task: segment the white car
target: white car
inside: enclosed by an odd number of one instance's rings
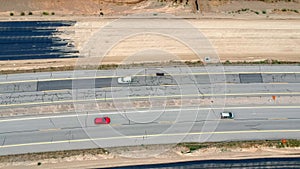
[[[223,112],[219,113],[221,114],[221,119],[234,119],[234,114],[231,112]]]
[[[132,77],[130,76],[125,76],[127,77],[122,77],[118,78],[118,83],[123,84],[127,84],[132,82]]]

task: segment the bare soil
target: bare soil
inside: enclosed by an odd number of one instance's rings
[[[17,0],[0,0],[1,3],[0,10],[4,16],[9,16],[9,12],[13,12],[15,16],[20,15],[21,11],[27,13],[32,12],[33,16],[41,16],[43,12],[48,12],[51,16],[51,12],[55,12],[55,15],[65,16],[70,15],[81,15],[83,16],[100,15],[100,13],[105,16],[127,15],[134,13],[159,12],[170,13],[180,15],[186,15],[194,13],[203,15],[209,13],[221,13],[223,14],[229,12],[236,11],[243,8],[248,8],[257,11],[267,10],[267,14],[273,14],[271,9],[299,9],[299,0],[289,0],[291,1],[283,0],[252,0],[250,1],[244,0],[181,0],[183,1],[175,0],[118,0],[64,0],[55,1],[49,0],[50,1],[44,0],[45,1],[37,0],[25,0],[21,1]],[[286,11],[279,14],[293,14],[293,12]],[[244,12],[241,14],[247,13],[249,14],[254,12]]]
[[[4,16],[5,15],[9,16],[10,12],[13,12],[16,16],[23,12],[32,12],[34,16],[41,16],[43,12],[48,12],[50,16],[53,11],[57,15],[61,16],[76,15],[86,16],[96,15],[100,16],[100,13],[105,16],[114,16],[145,12],[166,12],[173,13],[177,11],[189,13],[191,12],[191,8],[189,6],[184,6],[181,4],[173,4],[171,0],[164,2],[160,2],[156,0],[62,0],[56,1],[48,0],[50,1],[30,0],[25,0],[21,1],[17,0],[0,0],[1,3],[0,10]]]
[[[211,48],[215,50],[219,57],[220,62],[224,62],[228,60],[231,62],[254,62],[266,60],[275,60],[293,62],[300,62],[300,48],[298,47],[300,43],[300,24],[299,19],[189,19],[185,21],[192,23],[211,43]],[[179,42],[162,36],[137,36],[126,39],[118,44],[99,62],[99,59],[86,61],[87,65],[91,65],[128,64],[143,62],[148,62],[189,61],[202,60],[205,58],[200,58],[194,55],[193,51],[183,45]],[[73,58],[67,59],[56,59],[34,60],[12,61],[0,61],[0,71],[5,72],[17,72],[35,69],[44,69],[44,71],[64,70],[71,70],[76,66],[86,62]],[[80,18],[75,26],[66,28],[59,28],[63,31],[74,31],[73,34],[59,35],[63,38],[71,39],[74,43],[77,49],[81,52],[86,47],[85,45],[96,32],[100,31],[102,27],[112,21],[111,19],[103,19],[99,20],[87,17],[86,19]],[[163,50],[172,54],[162,58],[161,53],[153,55],[142,55],[142,51],[146,51],[150,48],[155,48],[159,50]],[[135,55],[137,51],[140,55]]]
[[[139,109],[144,109],[169,108],[175,108],[180,109],[184,107],[207,107],[211,105],[213,99],[209,98],[200,99],[186,98],[178,99],[174,98],[174,99],[150,101],[146,100],[141,100],[121,101],[111,101],[91,103],[68,103],[53,105],[43,105],[31,107],[16,107],[18,108],[11,107],[6,109],[2,109],[1,112],[0,117],[27,116],[25,115],[45,115],[65,113],[75,113],[73,112],[83,113],[78,110],[93,112],[106,111],[114,111],[127,110],[127,111]],[[238,106],[247,102],[252,106],[257,105],[273,106],[276,105],[299,105],[300,101],[299,96],[281,96],[274,100],[273,101],[272,96],[267,96],[263,97],[248,97],[222,98],[213,98],[214,106],[223,106],[225,105]]]
[[[93,35],[110,22],[115,21],[111,17],[115,18],[126,15],[135,13],[158,12],[169,13],[187,18],[194,18],[185,20],[189,22],[203,34],[211,43],[214,50],[218,53],[221,62],[229,61],[232,62],[255,62],[265,60],[273,60],[299,62],[300,52],[299,46],[300,42],[300,10],[300,0],[295,0],[288,2],[284,0],[271,1],[267,0],[263,1],[247,1],[223,0],[201,1],[199,12],[195,11],[193,1],[188,3],[170,0],[165,1],[149,0],[129,0],[125,1],[117,0],[69,0],[51,1],[29,0],[20,1],[18,0],[0,0],[1,4],[0,9],[0,20],[4,21],[11,20],[74,20],[78,22],[72,27],[60,28],[61,31],[71,31],[75,34],[62,34],[60,38],[70,38],[74,43],[76,48],[81,52],[85,47],[85,45]],[[101,63],[90,61],[90,63],[98,65],[115,64],[125,63],[123,61],[140,62],[150,61],[199,60],[189,49],[176,41],[160,36],[152,36],[145,38],[143,35],[129,38],[116,46],[102,59]],[[68,59],[29,60],[21,61],[0,61],[0,71],[4,72],[20,72],[35,69],[44,69],[44,71],[65,70],[71,70],[79,61],[73,58]],[[172,51],[175,57],[145,56],[140,57],[132,56],[138,51],[144,50],[153,46],[159,49],[163,49],[168,52]],[[25,12],[25,16],[20,16],[20,12]],[[43,12],[48,12],[49,15],[42,15]],[[33,15],[28,15],[29,11],[33,12]],[[15,16],[8,16],[12,12]],[[99,16],[102,11],[103,17]],[[52,11],[56,15],[51,15]]]
[[[278,157],[300,157],[300,151],[299,146],[295,145],[294,147],[287,147],[283,145],[281,148],[277,147],[281,141],[274,141],[259,141],[216,143],[195,143],[198,145],[207,145],[204,147],[191,151],[190,147],[183,144],[177,145],[151,145],[141,146],[123,147],[109,148],[106,150],[100,149],[78,150],[43,153],[30,154],[6,156],[1,157],[0,168],[14,169],[33,168],[49,168],[53,169],[72,168],[87,168],[110,167],[145,164],[164,163],[199,160],[220,159],[242,159],[255,158]],[[187,143],[187,145],[191,145],[193,144]],[[300,141],[293,141],[298,143]]]

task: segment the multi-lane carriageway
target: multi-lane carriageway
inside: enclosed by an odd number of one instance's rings
[[[0,76],[0,111],[4,114],[8,112],[18,112],[23,111],[29,113],[25,116],[16,113],[14,117],[1,117],[0,122],[0,154],[6,154],[55,150],[130,145],[165,143],[174,143],[182,141],[212,141],[262,139],[299,138],[300,128],[299,118],[300,70],[298,66],[232,66],[230,67],[223,67],[167,68],[130,69],[111,71],[83,71],[4,75]],[[49,113],[43,111],[44,115],[37,115],[39,110],[60,107],[66,104],[83,104],[107,102],[111,102],[115,104],[146,101],[154,104],[149,107],[130,107],[122,106],[109,110],[99,107],[90,111],[79,107],[73,111]],[[209,104],[204,103],[200,106],[185,104],[178,106],[165,106],[156,103],[171,99],[176,100],[211,99],[223,100]],[[93,118],[107,116],[112,119],[111,125],[94,125]],[[219,113],[224,110],[233,111],[236,117],[232,120],[220,120]],[[117,78],[129,75],[133,76],[133,82],[129,84],[117,84]],[[156,76],[156,72],[163,72],[165,76]],[[271,99],[276,95],[276,100]]]

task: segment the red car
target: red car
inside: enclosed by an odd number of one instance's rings
[[[109,117],[98,117],[100,118],[95,118],[94,123],[97,124],[110,124],[111,121]]]

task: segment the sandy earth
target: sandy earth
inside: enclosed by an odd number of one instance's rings
[[[10,12],[12,12],[16,15],[20,15],[21,12],[27,12],[32,11],[34,16],[41,16],[44,11],[51,13],[51,12],[55,12],[55,15],[65,16],[72,15],[79,15],[83,16],[88,15],[88,16],[95,15],[100,15],[101,12],[106,16],[126,15],[128,14],[146,12],[159,12],[178,13],[176,12],[185,13],[191,13],[191,5],[184,6],[183,4],[173,4],[170,0],[167,2],[160,2],[156,0],[83,0],[54,0],[56,1],[25,0],[21,1],[17,0],[0,0],[0,15],[5,16],[9,16]]]
[[[16,116],[33,115],[51,114],[68,113],[72,113],[76,112],[83,113],[78,110],[94,112],[104,111],[102,112],[109,111],[131,110],[134,109],[155,109],[164,107],[165,108],[175,108],[180,109],[184,107],[206,107],[211,106],[211,98],[198,99],[188,98],[183,98],[181,99],[152,100],[151,102],[148,100],[140,100],[120,101],[116,101],[112,102],[108,101],[107,102],[85,103],[68,103],[55,105],[43,105],[23,108],[18,106],[17,108],[11,107],[6,109],[2,109],[1,112],[0,117],[9,117]],[[277,105],[300,105],[300,96],[283,96],[277,97],[275,101],[269,96],[264,97],[250,97],[220,98],[213,98],[214,102],[214,106],[218,107],[219,106],[229,105],[232,106],[238,106],[248,101],[250,106],[258,105],[272,106]]]
[[[51,159],[31,161],[18,162],[10,163],[0,163],[0,168],[14,169],[33,168],[49,168],[53,169],[72,168],[85,168],[108,167],[118,166],[135,165],[143,164],[164,163],[186,161],[200,160],[219,159],[245,159],[249,158],[282,157],[299,157],[300,152],[300,148],[281,148],[265,147],[259,146],[248,148],[204,148],[190,153],[186,153],[187,149],[183,147],[178,147],[172,148],[168,146],[164,145],[155,145],[151,146],[147,146],[147,148],[136,147],[132,147],[112,148],[110,154],[90,155],[91,154],[67,157],[62,159]],[[160,154],[157,154],[157,149],[166,150]],[[38,162],[42,163],[38,166]]]
[[[284,61],[299,61],[300,55],[300,14],[292,11],[296,9],[300,9],[300,2],[297,0],[290,2],[281,1],[274,3],[269,3],[258,1],[246,1],[224,0],[201,1],[199,12],[195,12],[193,4],[177,3],[172,3],[172,1],[163,2],[159,2],[155,0],[135,0],[121,1],[101,0],[89,0],[85,1],[75,0],[64,0],[52,2],[33,0],[25,0],[21,2],[17,0],[0,0],[0,21],[15,20],[74,20],[78,22],[72,27],[60,28],[58,30],[74,33],[58,35],[62,38],[70,38],[82,55],[91,55],[83,52],[90,39],[106,25],[116,20],[110,17],[116,18],[133,13],[159,12],[163,12],[194,19],[186,19],[185,21],[190,23],[196,28],[210,41],[212,50],[213,48],[219,56],[221,63],[229,59],[231,62],[242,61],[279,60]],[[191,50],[172,38],[168,38],[161,36],[150,35],[142,36],[135,36],[125,39],[114,47],[102,60],[101,63],[97,60],[90,60],[87,64],[110,64],[129,63],[147,61],[193,60],[199,60],[199,58],[193,54]],[[73,66],[78,62],[76,59],[49,59],[47,60],[11,61],[0,61],[0,70],[26,70],[34,68],[39,69],[39,68]],[[150,55],[144,55],[143,51],[145,51],[150,48],[161,50],[173,54],[163,57],[157,53]],[[24,11],[33,11],[33,16],[8,16],[11,11],[19,12]],[[41,11],[57,12],[54,16],[40,16]],[[103,17],[98,16],[100,11],[106,14]],[[242,9],[249,9],[246,11],[238,11]],[[282,9],[286,9],[290,11],[283,12]],[[254,13],[259,11],[259,15]],[[202,61],[204,56],[201,56]]]
[[[278,60],[283,61],[300,61],[300,24],[299,19],[209,19],[188,19],[187,22],[189,22],[196,28],[211,42],[212,46],[219,56],[221,62],[228,60],[232,62],[243,61]],[[87,61],[88,65],[93,64],[97,65],[104,64],[135,63],[146,61],[163,61],[186,60],[199,60],[199,57],[195,56],[190,50],[181,43],[171,38],[166,38],[165,36],[149,35],[141,35],[128,38],[117,44],[99,63],[98,59]],[[84,19],[80,18],[74,27],[59,28],[64,31],[73,31],[73,34],[59,35],[63,38],[69,38],[74,41],[76,48],[81,52],[86,48],[85,45],[93,35],[99,31],[105,25],[114,20],[111,19],[94,19],[88,18]],[[23,61],[0,61],[0,70],[23,70],[35,68],[56,67],[73,66],[79,63],[76,59],[72,58],[70,59],[27,60]],[[147,51],[149,48],[158,50],[162,50],[170,54],[166,57],[157,54],[143,55],[143,51]],[[203,56],[200,59],[204,60]]]
[[[9,12],[13,12],[15,16],[20,15],[21,12],[29,13],[27,12],[32,11],[34,16],[40,16],[42,12],[55,12],[55,15],[67,16],[68,15],[99,15],[101,11],[106,16],[125,15],[134,13],[157,12],[162,12],[180,15],[189,15],[192,13],[199,13],[202,15],[210,12],[226,14],[225,13],[238,10],[242,8],[248,8],[257,11],[266,10],[268,15],[273,13],[272,9],[299,9],[299,0],[294,0],[290,2],[286,2],[285,0],[278,0],[270,4],[270,0],[259,1],[251,0],[253,1],[241,0],[197,0],[199,6],[197,12],[195,1],[191,0],[186,4],[187,0],[181,0],[181,4],[179,0],[102,0],[57,0],[53,1],[29,0],[0,0],[0,15],[5,16],[9,16]],[[251,12],[248,12],[249,15]]]

